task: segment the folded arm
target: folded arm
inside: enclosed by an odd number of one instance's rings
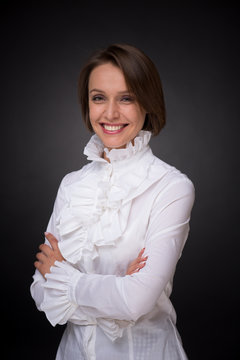
[[[194,198],[194,190],[190,181],[184,180],[169,186],[169,188],[156,199],[150,218],[146,238],[144,255],[149,257],[145,267],[138,272],[122,277],[118,277],[114,275],[84,274],[65,262],[55,262],[55,266],[51,266],[51,273],[46,275],[47,280],[42,286],[44,290],[44,298],[40,307],[46,314],[49,320],[53,325],[57,323],[64,323],[77,313],[84,319],[105,318],[123,320],[136,320],[143,315],[151,311],[169,281],[173,276],[177,262],[180,256],[189,231],[189,220]]]

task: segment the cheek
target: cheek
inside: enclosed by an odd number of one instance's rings
[[[146,112],[142,110],[139,106],[135,105],[130,109],[129,107],[128,112],[127,118],[132,119],[136,126],[142,126],[145,120]]]
[[[142,128],[145,120],[146,115],[145,112],[143,112],[139,110],[140,111],[136,111],[135,114],[134,118],[136,126],[140,128]]]
[[[96,120],[97,117],[98,119],[98,113],[99,113],[98,109],[94,106],[89,106],[89,115],[90,121],[92,121]]]

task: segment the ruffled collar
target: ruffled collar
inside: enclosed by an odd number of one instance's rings
[[[134,140],[134,145],[130,141],[126,146],[126,148],[122,149],[113,149],[110,151],[105,147],[100,139],[96,134],[92,136],[90,140],[86,146],[84,150],[84,154],[86,155],[88,160],[106,162],[106,161],[102,156],[105,150],[106,155],[109,159],[111,163],[129,159],[135,155],[143,151],[144,149],[149,148],[148,144],[150,140],[151,136],[151,132],[143,130],[142,129]]]

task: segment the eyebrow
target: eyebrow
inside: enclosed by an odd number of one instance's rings
[[[105,91],[102,91],[104,90],[93,88],[95,89],[90,90],[89,93],[89,94],[93,92],[98,92],[105,93]],[[125,91],[120,91],[118,92],[119,94],[130,93],[128,90],[123,90]]]

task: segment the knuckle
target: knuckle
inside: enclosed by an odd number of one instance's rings
[[[55,255],[53,251],[49,254],[49,259],[52,263],[53,259],[54,261],[56,257],[55,256]]]

